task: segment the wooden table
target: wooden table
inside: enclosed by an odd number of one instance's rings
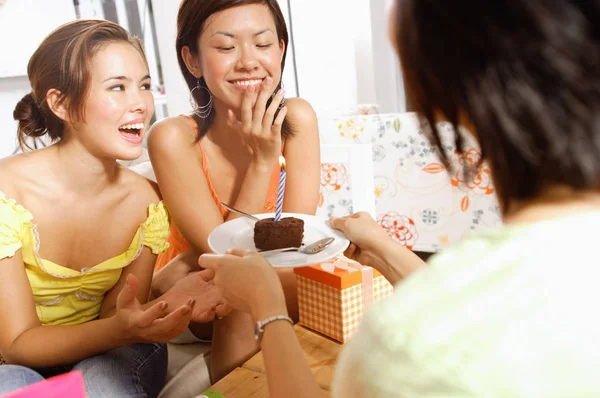
[[[336,360],[342,345],[338,342],[296,324],[294,329],[307,362],[323,392],[325,397],[331,397],[330,392]],[[269,396],[264,360],[261,351],[240,367],[233,371],[210,388],[218,391],[227,398],[260,398]]]

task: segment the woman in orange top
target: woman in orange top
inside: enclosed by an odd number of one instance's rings
[[[282,153],[286,159],[287,182],[283,211],[314,214],[318,202],[320,169],[318,127],[315,113],[306,101],[296,98],[285,101],[281,81],[288,41],[288,33],[282,13],[276,0],[255,1],[221,1],[183,0],[179,9],[176,47],[180,67],[194,99],[196,110],[192,115],[167,118],[153,126],[149,139],[149,152],[158,183],[176,228],[171,229],[170,251],[159,259],[159,268],[187,249],[191,267],[196,267],[197,256],[210,251],[206,240],[215,227],[235,217],[220,206],[219,200],[249,213],[273,212],[279,172],[278,158]],[[240,312],[234,312],[214,324],[212,358],[212,377],[216,380],[233,369],[257,350],[251,317]],[[180,269],[180,263],[171,262],[155,276],[154,289],[159,293],[191,269]],[[278,272],[285,291],[290,315],[297,317],[296,285],[292,269]],[[192,328],[198,337],[200,330]]]

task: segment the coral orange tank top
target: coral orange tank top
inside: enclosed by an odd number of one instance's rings
[[[155,267],[155,272],[166,265],[172,259],[183,252],[190,250],[192,248],[176,227],[174,222],[171,223],[168,240],[169,244],[169,248],[158,256]],[[276,205],[278,184],[279,182],[280,166],[276,165],[272,174],[264,207],[264,212],[274,212]],[[206,155],[200,140],[197,145],[201,153],[202,159],[202,169],[206,177],[211,194],[224,220],[226,219],[229,213],[220,203],[220,201],[209,174]],[[186,115],[181,115],[189,120],[197,135],[198,133],[198,128],[194,119]]]

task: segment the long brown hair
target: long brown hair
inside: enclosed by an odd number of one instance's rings
[[[60,140],[64,132],[63,121],[52,112],[46,100],[47,92],[53,88],[60,92],[58,104],[65,104],[70,117],[74,120],[85,120],[84,112],[87,96],[89,92],[91,68],[93,56],[106,45],[113,42],[126,42],[131,44],[142,56],[146,60],[142,45],[138,38],[130,35],[124,28],[112,22],[104,20],[76,20],[60,26],[46,37],[29,60],[27,72],[32,89],[32,92],[24,96],[17,104],[13,113],[13,118],[18,121],[18,141],[22,149],[29,148],[27,137],[41,137],[47,134],[52,141]]]
[[[252,4],[263,4],[269,8],[274,19],[278,41],[284,40],[285,48],[281,63],[281,70],[283,75],[289,40],[287,28],[283,14],[276,0],[183,0],[178,11],[176,49],[179,66],[190,91],[198,84],[198,80],[188,69],[182,57],[182,49],[187,45],[193,55],[198,55],[198,38],[208,18],[215,13],[237,6]],[[204,136],[214,121],[216,113],[214,107],[206,119],[200,118],[197,114],[192,115],[199,128],[198,141]],[[200,77],[199,84],[207,90],[194,90],[192,95],[196,103],[201,105],[209,102],[208,88],[204,79]],[[294,134],[287,117],[282,124],[282,137],[286,138]],[[281,89],[281,80],[275,91]],[[269,99],[267,108],[271,103]]]
[[[396,31],[394,35],[398,47],[409,100],[428,121],[433,133],[431,138],[443,157],[435,116],[441,113],[456,129],[463,115],[472,123],[481,146],[483,158],[489,162],[503,208],[507,209],[510,201],[533,199],[548,185],[565,185],[580,190],[598,190],[600,180],[600,1],[538,0],[512,0],[496,1],[464,0],[458,8],[454,2],[431,0],[404,0],[396,2]],[[457,133],[454,140],[458,150],[462,151],[461,135]]]

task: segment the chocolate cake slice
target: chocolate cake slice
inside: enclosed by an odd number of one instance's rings
[[[302,243],[304,231],[304,220],[293,217],[286,217],[277,222],[272,218],[263,219],[256,222],[254,229],[254,242],[257,249],[262,250],[270,250],[289,247],[300,247]]]

